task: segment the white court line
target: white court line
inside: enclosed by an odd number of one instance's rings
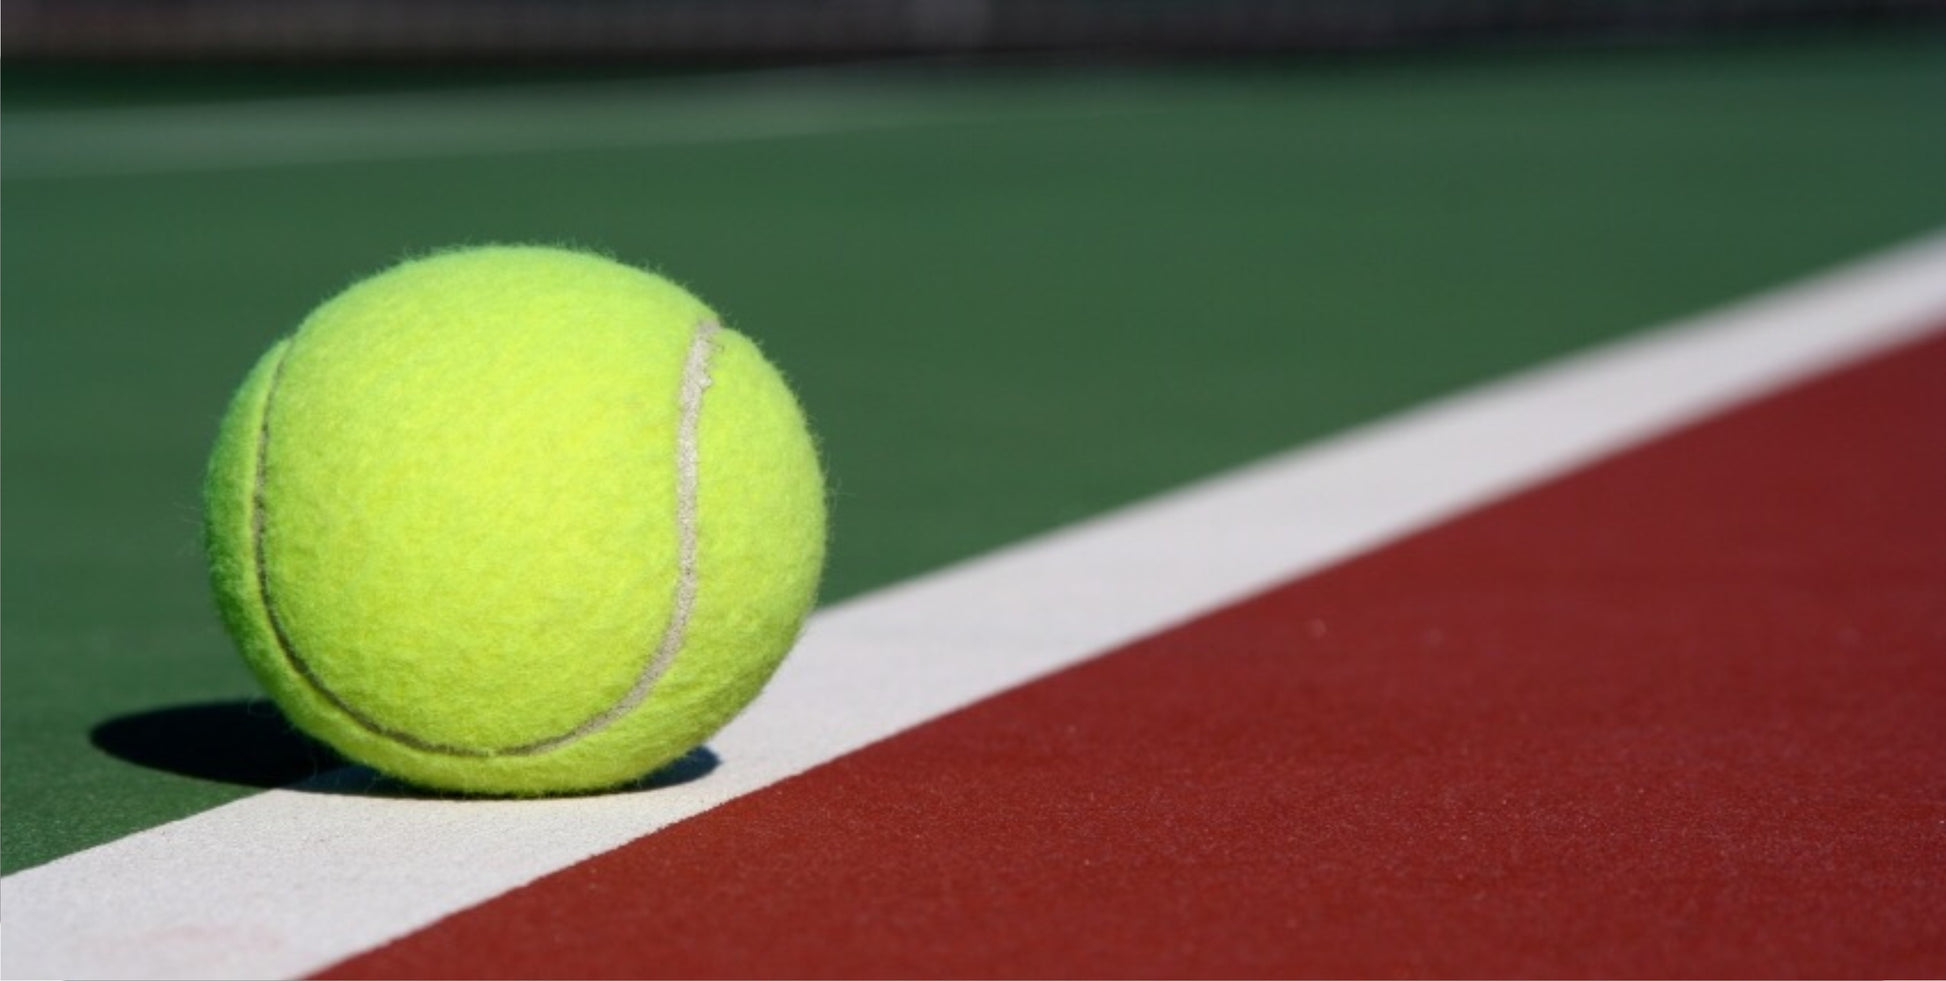
[[[818,612],[798,649],[753,708],[710,743],[724,763],[708,777],[669,789],[565,800],[444,802],[277,789],[0,879],[6,922],[5,972],[15,977],[260,977],[309,973],[561,868],[969,704],[1399,537],[1744,399],[1920,335],[1946,315],[1946,234],[1802,284],[1503,380],[1071,527]]]
[[[222,171],[266,167],[767,140],[971,122],[1082,118],[1154,111],[1161,103],[1128,98],[1134,83],[1069,81],[1010,92],[943,84],[884,84],[892,75],[868,69],[791,69],[721,78],[547,84],[415,92],[273,98],[199,104],[15,111],[0,119],[6,149],[2,176],[9,181]]]

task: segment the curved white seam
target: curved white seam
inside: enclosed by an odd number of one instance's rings
[[[502,749],[479,749],[435,743],[383,725],[352,706],[331,690],[298,653],[285,629],[270,590],[265,541],[265,483],[270,436],[269,411],[289,350],[274,369],[259,425],[258,450],[252,494],[252,550],[260,599],[274,640],[288,662],[315,692],[361,727],[378,735],[425,752],[476,758],[541,754],[597,733],[641,705],[683,647],[697,592],[699,433],[703,395],[711,383],[708,370],[713,338],[721,326],[713,317],[698,322],[686,355],[679,391],[679,416],[676,443],[676,519],[678,538],[678,568],[670,617],[654,653],[627,693],[619,701],[566,732],[529,743]]]
[[[676,519],[678,538],[678,572],[670,618],[653,656],[624,698],[566,734],[516,749],[511,752],[540,752],[596,733],[641,704],[682,649],[698,590],[697,554],[698,542],[699,427],[704,392],[712,384],[708,369],[713,338],[721,326],[714,318],[699,321],[686,356],[679,393],[680,413],[676,445]]]

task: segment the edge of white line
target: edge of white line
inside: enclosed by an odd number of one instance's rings
[[[1946,235],[1937,235],[1802,283],[1544,366],[818,612],[795,652],[753,708],[710,743],[725,763],[708,777],[667,789],[563,800],[465,801],[371,797],[329,792],[330,775],[307,787],[273,790],[0,879],[7,923],[4,970],[8,976],[221,978],[302,975],[420,928],[442,917],[926,721],[1390,541],[1736,403],[1923,335],[1946,313]]]

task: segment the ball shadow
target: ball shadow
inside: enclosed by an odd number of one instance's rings
[[[97,748],[121,760],[152,769],[200,779],[263,788],[283,787],[348,765],[338,754],[294,729],[275,706],[266,700],[236,700],[166,707],[111,718],[92,728],[89,741]]]
[[[404,798],[447,799],[464,796],[422,789],[390,778],[368,768],[349,763],[331,749],[297,731],[271,702],[262,699],[239,699],[159,708],[110,718],[92,728],[89,742],[108,755],[132,764],[192,778],[266,789],[275,788],[317,793]],[[699,747],[653,773],[605,793],[661,789],[698,780],[713,771],[721,761],[708,747]]]

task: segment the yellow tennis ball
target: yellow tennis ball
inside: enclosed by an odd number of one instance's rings
[[[821,467],[796,399],[757,347],[671,281],[591,254],[541,247],[484,247],[446,252],[396,266],[331,298],[264,356],[240,387],[220,427],[205,486],[206,538],[217,603],[249,666],[294,723],[356,761],[424,787],[488,794],[542,794],[602,789],[635,780],[698,746],[753,699],[791,646],[813,601],[823,562],[826,519]]]

